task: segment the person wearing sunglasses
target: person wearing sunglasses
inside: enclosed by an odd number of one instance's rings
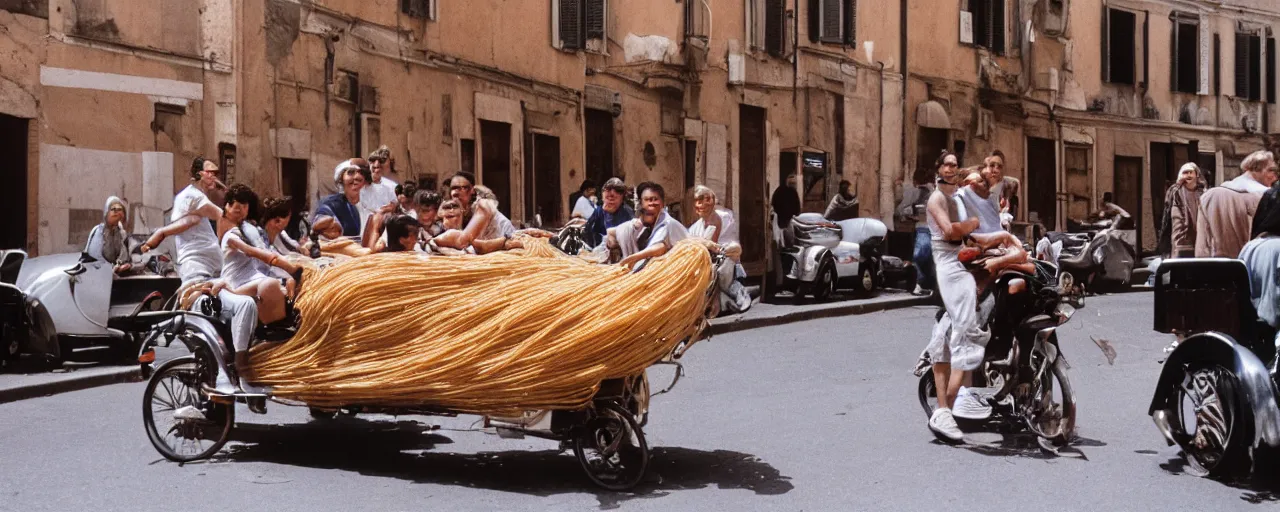
[[[390,156],[390,151],[386,146],[382,146],[370,154],[368,158],[370,173],[369,181],[360,193],[360,205],[366,212],[379,212],[385,210],[400,212],[400,202],[396,192],[397,183],[389,178],[393,161]],[[388,208],[391,204],[394,207]]]
[[[104,221],[91,230],[84,253],[101,261],[111,262],[117,275],[127,274],[132,268],[130,253],[127,244],[128,235],[125,226],[127,211],[127,205],[120,197],[112,196],[107,199],[104,209]]]

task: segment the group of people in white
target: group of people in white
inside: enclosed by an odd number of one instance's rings
[[[198,309],[212,296],[221,302],[220,314],[230,326],[238,376],[217,385],[225,391],[253,391],[246,352],[259,324],[291,323],[291,299],[297,295],[301,269],[294,261],[311,253],[309,235],[295,241],[286,231],[296,213],[289,197],[260,198],[248,185],[238,183],[228,187],[220,182],[217,163],[197,157],[190,168],[191,184],[175,196],[169,224],[155,231],[141,247],[143,254],[158,247],[172,236],[176,250],[175,263],[184,288],[199,285],[208,293],[191,306]],[[411,182],[399,185],[390,178],[392,163],[389,148],[381,147],[366,159],[349,159],[338,164],[333,175],[338,192],[323,198],[312,213],[311,231],[320,241],[347,241],[362,254],[407,251],[442,254],[483,254],[522,247],[518,234],[549,238],[553,234],[537,229],[519,230],[500,210],[496,196],[466,172],[458,172],[447,181],[448,199],[431,190],[420,190]],[[616,177],[603,185],[603,201],[596,200],[595,187],[587,188],[570,216],[583,224],[588,244],[615,253],[619,265],[635,269],[651,258],[662,256],[683,238],[699,237],[732,260],[718,276],[722,291],[722,309],[745,310],[751,301],[738,279],[743,277],[737,226],[731,211],[718,206],[715,192],[704,186],[694,188],[696,220],[687,228],[667,213],[665,189],[657,183],[643,182],[634,189],[638,213],[625,203],[629,188]],[[93,230],[86,250],[96,258],[113,263],[118,275],[133,272],[125,227],[126,201],[112,196],[105,205],[103,223]],[[221,207],[211,198],[226,198]]]

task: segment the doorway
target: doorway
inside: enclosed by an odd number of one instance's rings
[[[281,192],[290,198],[292,214],[286,232],[296,240],[299,236],[298,225],[309,209],[307,202],[308,191],[309,164],[308,160],[281,158]]]
[[[750,264],[749,271],[762,272],[766,248],[766,228],[765,224],[766,212],[766,155],[768,143],[766,129],[766,109],[740,104],[739,163],[740,161],[739,190],[739,206],[738,219],[741,223],[740,236],[743,249],[742,261],[745,266]]]
[[[585,109],[585,168],[582,175],[584,179],[589,179],[599,185],[610,178],[618,175],[614,170],[614,118],[611,112],[593,109]],[[575,190],[581,182],[573,184]]]
[[[1027,190],[1027,210],[1028,220],[1034,222],[1036,218],[1048,231],[1058,230],[1057,220],[1056,141],[1049,139],[1027,137],[1027,151],[1028,159],[1026,192]]]
[[[531,169],[532,187],[528,187],[533,193],[531,201],[535,208],[529,216],[531,220],[534,215],[539,215],[544,226],[560,226],[562,214],[560,167],[560,141],[558,137],[540,134],[530,134],[529,160]]]
[[[512,142],[511,131],[511,124],[500,122],[481,120],[481,174],[479,182],[493,191],[499,203],[499,211],[511,219],[511,146]]]
[[[1182,164],[1191,161],[1192,151],[1190,144],[1157,143],[1151,143],[1151,167],[1150,171],[1151,183],[1152,210],[1156,216],[1160,216],[1164,210],[1164,199],[1165,193],[1170,185],[1175,182],[1177,173]]]
[[[936,173],[936,163],[942,151],[948,149],[948,130],[933,128],[920,128],[918,136],[917,161],[916,172],[932,178]]]
[[[27,186],[28,180],[28,120],[0,114],[0,163],[0,178],[6,186],[0,188],[0,218],[4,219],[4,229],[0,231],[0,249],[27,249],[28,207]]]
[[[1093,191],[1091,175],[1090,147],[1067,145],[1064,152],[1065,174],[1064,181],[1066,196],[1066,203],[1065,207],[1067,218],[1085,220],[1093,210]]]
[[[1115,164],[1113,190],[1113,198],[1116,204],[1130,213],[1136,223],[1137,243],[1136,247],[1143,248],[1143,216],[1140,210],[1142,195],[1143,158],[1139,157],[1129,157],[1116,155],[1114,160]]]

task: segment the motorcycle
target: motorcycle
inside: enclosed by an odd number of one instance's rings
[[[866,218],[858,218],[832,222],[815,213],[803,213],[792,218],[791,224],[794,240],[785,240],[780,250],[784,287],[795,292],[796,296],[811,295],[818,300],[828,299],[839,289],[852,288],[861,293],[870,293],[884,284],[884,246],[888,230],[881,220]]]
[[[142,341],[142,332],[122,328],[121,321],[143,312],[163,309],[180,285],[180,280],[172,274],[172,265],[163,254],[140,254],[138,240],[130,239],[134,268],[145,269],[136,275],[115,276],[113,264],[95,259],[86,253],[60,254],[28,259],[24,251],[4,251],[3,277],[0,281],[0,314],[5,349],[0,359],[10,363],[23,354],[29,354],[51,364],[58,364],[79,349],[106,347],[131,358]]]
[[[1084,300],[1070,273],[1060,271],[1051,263],[1035,260],[1035,275],[1008,271],[985,289],[979,298],[981,322],[991,333],[982,366],[973,374],[974,388],[997,388],[997,393],[987,399],[1005,423],[1021,424],[1036,435],[1040,446],[1051,451],[1069,444],[1075,435],[1076,401],[1067,372],[1070,367],[1059,346],[1055,330],[1065,324],[1077,310],[1084,307]],[[937,407],[937,391],[930,359],[925,352],[913,373],[919,378],[918,397],[925,414],[930,418]],[[1009,287],[1014,279],[1023,279],[1027,284],[1026,289],[1016,294],[1010,293]]]
[[[1108,285],[1124,288],[1132,285],[1132,278],[1137,259],[1137,253],[1125,229],[1128,214],[1117,214],[1114,218],[1086,225],[1077,223],[1076,227],[1085,232],[1079,233],[1066,233],[1050,232],[1038,245],[1043,258],[1051,252],[1046,250],[1050,245],[1061,243],[1060,254],[1055,258],[1047,257],[1064,271],[1080,276],[1087,290],[1095,291]]]
[[[1280,412],[1276,366],[1276,330],[1260,320],[1251,300],[1249,273],[1243,262],[1232,259],[1176,259],[1162,262],[1155,273],[1154,330],[1183,338],[1164,363],[1148,412],[1167,444],[1180,446],[1191,473],[1201,476],[1221,476],[1252,463],[1255,467],[1280,461]]]

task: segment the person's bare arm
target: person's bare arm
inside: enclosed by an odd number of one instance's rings
[[[491,205],[487,204],[478,204],[473,215],[471,220],[461,232],[461,240],[464,247],[471,244],[485,230],[495,217],[494,212],[495,205]],[[487,201],[478,198],[477,201]]]
[[[269,265],[282,269],[288,273],[293,274],[297,269],[297,267],[284,258],[280,257],[274,253],[257,248],[248,244],[237,238],[228,239],[228,245],[233,249],[239,251],[248,256],[259,260]]]
[[[156,230],[141,247],[144,253],[159,246],[166,238],[183,233],[202,222],[207,222],[206,218],[200,215],[190,214]]]
[[[947,199],[944,194],[936,193],[929,198],[927,205],[927,214],[935,219],[943,219],[937,223],[943,228],[943,235],[946,240],[956,242],[969,235],[979,227],[979,220],[975,217],[959,222],[951,222],[948,208],[946,203]]]
[[[618,264],[629,269],[633,267],[637,262],[661,256],[665,254],[669,251],[670,247],[667,242],[659,242],[648,248],[633,254],[624,259]]]
[[[469,245],[465,239],[465,234],[460,230],[450,229],[433,239],[437,246],[463,250]]]
[[[488,240],[474,240],[471,245],[478,255],[514,249],[524,247],[521,243],[515,239],[500,238]]]
[[[342,230],[341,226],[335,217],[325,215],[321,215],[316,218],[312,228],[312,232],[330,238],[337,238],[341,236]],[[336,233],[332,232],[336,229]]]
[[[995,247],[1015,247],[1021,250],[1021,244],[1012,234],[1006,231],[1000,231],[1000,232],[980,234],[974,233],[969,236],[977,242],[984,251]]]

